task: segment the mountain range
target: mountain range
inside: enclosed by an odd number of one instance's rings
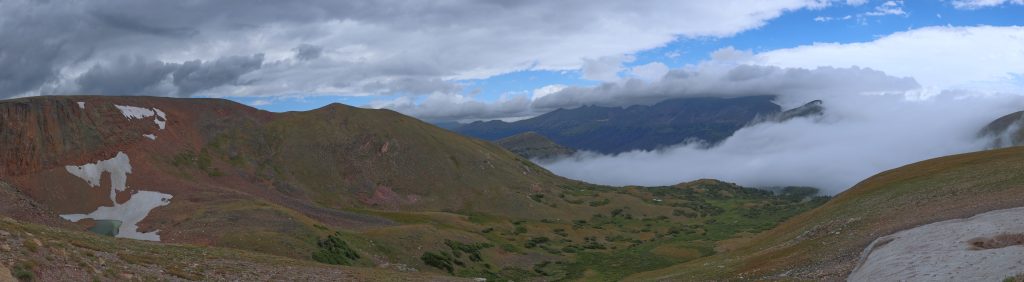
[[[585,280],[592,281],[705,280],[900,280],[916,274],[939,280],[1024,279],[1024,270],[1013,263],[1019,247],[1024,185],[1019,163],[1024,162],[1024,147],[1015,147],[936,158],[880,173],[833,197],[820,196],[813,187],[786,187],[769,191],[708,179],[661,187],[607,187],[557,177],[523,157],[487,141],[465,137],[392,111],[363,109],[336,104],[305,112],[270,113],[225,100],[90,96],[60,96],[0,100],[0,280],[334,280],[453,281],[469,279],[528,281]],[[539,134],[527,133],[501,142],[506,146],[549,147],[549,152],[568,153]],[[759,118],[756,122],[776,122],[797,116],[821,115],[823,103],[816,101],[797,109]],[[982,133],[1011,134],[1013,115],[993,122]],[[931,272],[937,264],[950,271]]]
[[[725,139],[734,132],[759,118],[774,115],[781,112],[781,107],[773,103],[774,96],[753,96],[736,98],[682,98],[663,101],[653,105],[639,105],[624,107],[587,106],[571,109],[560,109],[532,118],[514,122],[494,121],[480,121],[456,127],[452,130],[465,135],[488,140],[495,140],[530,131],[543,135],[556,143],[570,148],[612,154],[635,150],[651,150],[688,141],[702,142],[713,144]]]
[[[497,280],[620,279],[632,273],[664,267],[714,253],[713,243],[739,234],[756,233],[827,200],[813,189],[793,188],[779,194],[708,179],[669,187],[605,187],[561,178],[517,155],[487,141],[468,138],[389,110],[370,110],[335,104],[307,112],[270,113],[225,100],[94,96],[57,96],[0,100],[0,211],[5,218],[2,248],[13,250],[0,254],[4,269],[20,278],[48,280],[195,279],[241,279],[272,280],[282,274],[318,280],[332,280],[316,273],[334,273],[365,281],[384,276],[405,279],[442,275]],[[251,265],[261,270],[231,276]],[[433,274],[409,276],[411,271]]]
[[[796,108],[783,111],[781,107],[773,103],[774,96],[752,96],[736,98],[680,98],[663,101],[650,106],[638,105],[627,107],[611,107],[589,106],[572,109],[560,109],[535,117],[514,122],[494,121],[480,121],[462,125],[444,124],[447,129],[469,136],[494,141],[503,140],[498,144],[504,144],[512,140],[527,138],[536,140],[538,135],[561,147],[573,150],[583,150],[609,154],[614,154],[636,150],[650,150],[687,142],[699,142],[713,146],[743,127],[762,122],[781,122],[798,117],[821,116],[825,109],[822,101],[816,100]],[[541,148],[525,149],[521,143],[513,147],[505,147],[513,151],[545,150]],[[553,145],[537,140],[548,147]],[[526,132],[526,136],[512,137]]]

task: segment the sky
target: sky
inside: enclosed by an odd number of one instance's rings
[[[711,177],[757,186],[810,185],[837,192],[874,173],[926,158],[986,148],[975,133],[986,121],[1024,107],[1024,0],[873,1],[869,0],[545,1],[378,0],[374,1],[168,1],[124,0],[64,1],[0,0],[0,99],[45,95],[135,95],[225,98],[272,112],[310,110],[335,102],[370,108],[388,108],[431,122],[522,119],[557,109],[587,105],[622,106],[653,103],[676,97],[778,95],[775,102],[788,109],[815,99],[824,99],[828,110],[825,118],[746,127],[716,147],[682,144],[661,150],[608,156],[585,153],[544,166],[559,174],[598,183],[660,185]],[[651,174],[637,174],[617,168],[646,165]],[[814,171],[803,176],[792,171]]]
[[[716,51],[732,49],[764,56],[763,64],[792,67],[847,66],[852,62],[805,57],[796,49],[827,44],[872,44],[896,34],[945,27],[1018,26],[1024,18],[1024,7],[1019,0],[885,1],[845,0],[715,1],[646,1],[638,4],[619,1],[347,1],[312,1],[297,3],[234,1],[51,1],[5,0],[0,4],[0,98],[68,94],[141,95],[226,98],[271,111],[308,110],[335,102],[367,107],[391,108],[431,121],[470,120],[532,116],[552,109],[530,105],[534,98],[569,87],[591,87],[633,79],[654,81],[669,70],[684,68],[709,60]],[[915,76],[922,69],[905,70],[889,62],[853,61],[854,65],[881,70],[895,76]],[[922,44],[942,45],[965,39],[961,30],[942,30],[921,39]],[[948,80],[941,76],[922,78],[927,86],[947,87]],[[948,56],[968,56],[961,48]],[[1019,68],[1014,86],[1020,88]]]

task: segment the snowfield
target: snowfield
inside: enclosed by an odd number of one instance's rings
[[[920,226],[876,239],[863,251],[860,264],[848,277],[848,281],[1001,281],[1006,278],[1024,273],[1024,211],[1024,207],[993,211],[976,215],[970,218],[944,221]]]
[[[155,208],[170,204],[171,195],[159,192],[138,190],[127,202],[119,205],[116,201],[116,193],[126,190],[127,175],[131,173],[132,169],[128,155],[120,151],[114,158],[78,166],[70,165],[65,167],[68,172],[84,180],[92,187],[99,187],[103,173],[109,173],[111,180],[110,195],[112,206],[100,206],[94,211],[88,214],[65,214],[60,217],[73,222],[77,222],[83,219],[106,220],[117,220],[122,222],[116,237],[142,240],[159,241],[159,230],[143,233],[138,231],[138,224]]]
[[[115,105],[122,113],[126,118],[131,119],[143,119],[151,117],[155,117],[154,120],[155,124],[157,124],[160,130],[164,130],[166,126],[166,114],[159,109],[153,108],[153,109],[137,107],[133,106]]]
[[[70,165],[65,167],[68,172],[84,180],[92,187],[99,187],[102,175],[105,172],[110,173],[111,181],[111,189],[110,196],[112,201],[114,201],[116,193],[126,189],[127,174],[131,174],[131,167],[129,158],[125,153],[119,152],[114,158],[107,160],[102,160],[95,163],[91,163],[79,166]]]

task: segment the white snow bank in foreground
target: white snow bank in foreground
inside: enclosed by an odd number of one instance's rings
[[[153,134],[143,134],[143,136],[147,138],[152,140],[156,140],[157,137]]]
[[[157,207],[168,205],[173,196],[168,194],[150,191],[139,191],[123,204],[114,203],[114,206],[101,206],[95,211],[89,214],[71,214],[61,215],[62,218],[73,222],[77,222],[83,219],[88,218],[96,220],[117,220],[122,222],[116,237],[141,240],[160,241],[159,230],[143,233],[138,231],[138,224],[148,215],[150,211]]]
[[[115,105],[122,113],[126,118],[131,119],[144,119],[150,117],[155,117],[154,122],[159,126],[160,130],[164,130],[166,126],[166,114],[159,109],[153,108],[153,109],[137,107],[133,106]]]
[[[924,225],[879,238],[866,248],[862,254],[861,262],[848,278],[850,281],[1000,281],[1005,278],[1024,273],[1024,246],[1019,244],[1024,242],[1019,235],[1024,234],[1024,207],[987,212],[969,218],[950,220]],[[986,245],[983,249],[975,243]]]
[[[60,215],[64,219],[74,222],[87,218],[98,220],[117,220],[122,222],[116,237],[141,240],[160,241],[158,230],[145,233],[139,232],[137,224],[147,216],[151,210],[157,207],[168,205],[173,195],[150,191],[139,191],[131,196],[129,200],[123,204],[117,204],[116,199],[116,193],[125,190],[127,177],[132,171],[129,157],[124,152],[120,152],[113,158],[79,166],[70,165],[65,167],[68,172],[84,180],[92,187],[99,187],[103,173],[110,173],[111,182],[110,195],[112,206],[100,206],[94,211],[88,214],[70,214]]]

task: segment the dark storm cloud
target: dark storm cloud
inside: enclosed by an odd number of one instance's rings
[[[257,54],[252,56],[234,56],[222,58],[211,62],[204,62],[197,60],[189,61],[184,63],[173,72],[173,84],[177,86],[179,90],[179,95],[188,96],[200,91],[224,85],[237,83],[239,78],[245,74],[257,70],[262,66],[264,58],[264,54]]]
[[[155,61],[149,61],[142,57],[122,57],[107,65],[95,65],[75,80],[84,93],[98,93],[112,95],[157,95],[162,93],[154,93],[151,88],[165,79],[167,75],[176,69],[179,65]]]
[[[648,1],[641,5],[625,5],[617,1],[408,1],[372,0],[332,1],[172,1],[136,0],[53,1],[0,0],[0,97],[80,93],[84,91],[142,91],[156,95],[368,95],[401,92],[417,95],[460,89],[454,80],[477,79],[525,69],[554,70],[578,69],[585,59],[626,54],[659,46],[681,36],[727,36],[759,26],[786,11],[823,5],[817,0],[748,1]],[[166,69],[154,64],[179,65],[172,74],[175,78],[170,85],[156,80]],[[112,83],[109,76],[127,74],[140,68],[148,70],[125,78],[140,81]],[[237,79],[243,75],[248,78],[243,88]],[[132,58],[130,63],[117,62],[126,56]],[[256,61],[250,54],[267,54]],[[637,15],[645,15],[645,21],[636,21]]]
[[[54,79],[56,73],[55,64],[59,58],[63,44],[59,42],[53,42],[42,44],[28,44],[14,40],[1,40],[0,45],[0,98],[37,89],[47,81]],[[12,37],[18,35],[4,34]]]
[[[93,15],[102,22],[112,27],[134,32],[159,36],[182,37],[190,37],[199,34],[198,30],[194,28],[184,27],[167,27],[151,25],[142,20],[123,15],[114,14],[103,12],[94,12]]]
[[[320,57],[323,51],[323,48],[318,46],[307,44],[301,44],[294,49],[296,58],[303,61],[316,59]]]

